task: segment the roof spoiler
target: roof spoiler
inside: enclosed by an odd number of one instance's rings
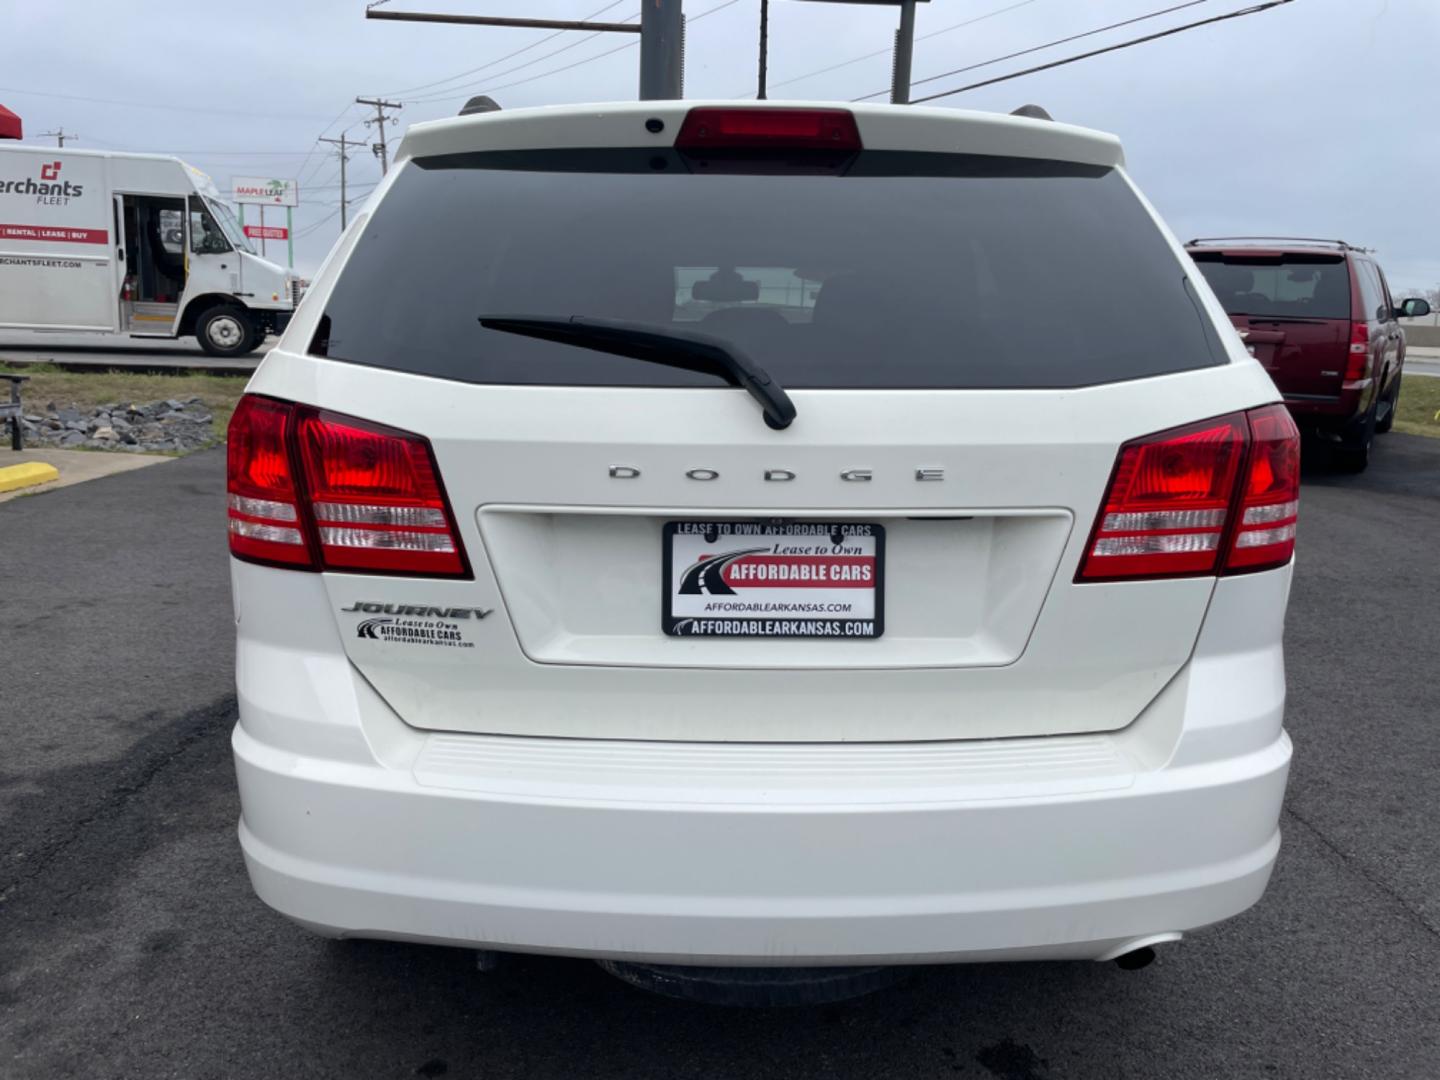
[[[1051,114],[1044,108],[1035,104],[1025,104],[1011,111],[1010,115],[1049,121],[1053,121]]]
[[[1342,240],[1287,236],[1220,236],[1195,238],[1187,242],[1186,246],[1217,244],[1223,242],[1238,242],[1239,246],[1261,246],[1267,243],[1284,243],[1334,247],[1341,250],[1367,253],[1374,250],[1350,244]]]
[[[501,106],[490,97],[485,94],[469,98],[457,115],[462,116],[492,112],[501,110]]]

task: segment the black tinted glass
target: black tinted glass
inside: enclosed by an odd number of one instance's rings
[[[1305,317],[1349,320],[1351,301],[1349,273],[1343,255],[1229,256],[1200,252],[1194,257],[1227,313],[1254,316]]]
[[[334,289],[315,349],[335,359],[478,383],[682,386],[720,385],[715,377],[485,329],[479,315],[597,316],[707,333],[740,346],[786,387],[1077,387],[1223,363],[1223,352],[1189,291],[1184,271],[1121,176],[1110,170],[1035,161],[954,155],[863,152],[837,172],[818,169],[704,172],[673,152],[613,150],[477,154],[409,162],[369,221]]]

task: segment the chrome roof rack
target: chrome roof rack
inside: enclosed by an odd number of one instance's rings
[[[1334,247],[1341,250],[1368,253],[1374,250],[1347,243],[1343,240],[1287,236],[1219,236],[1196,238],[1188,241],[1186,246],[1214,244],[1222,242],[1239,242],[1245,246],[1281,243]]]

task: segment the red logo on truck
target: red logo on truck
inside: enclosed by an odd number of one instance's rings
[[[46,181],[53,181],[58,179],[62,163],[58,161],[42,165],[41,170],[41,180]]]

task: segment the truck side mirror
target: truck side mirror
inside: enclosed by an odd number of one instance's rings
[[[1415,318],[1427,315],[1431,312],[1430,304],[1426,300],[1418,298],[1412,298],[1402,301],[1397,310],[1397,316],[1404,318]]]

